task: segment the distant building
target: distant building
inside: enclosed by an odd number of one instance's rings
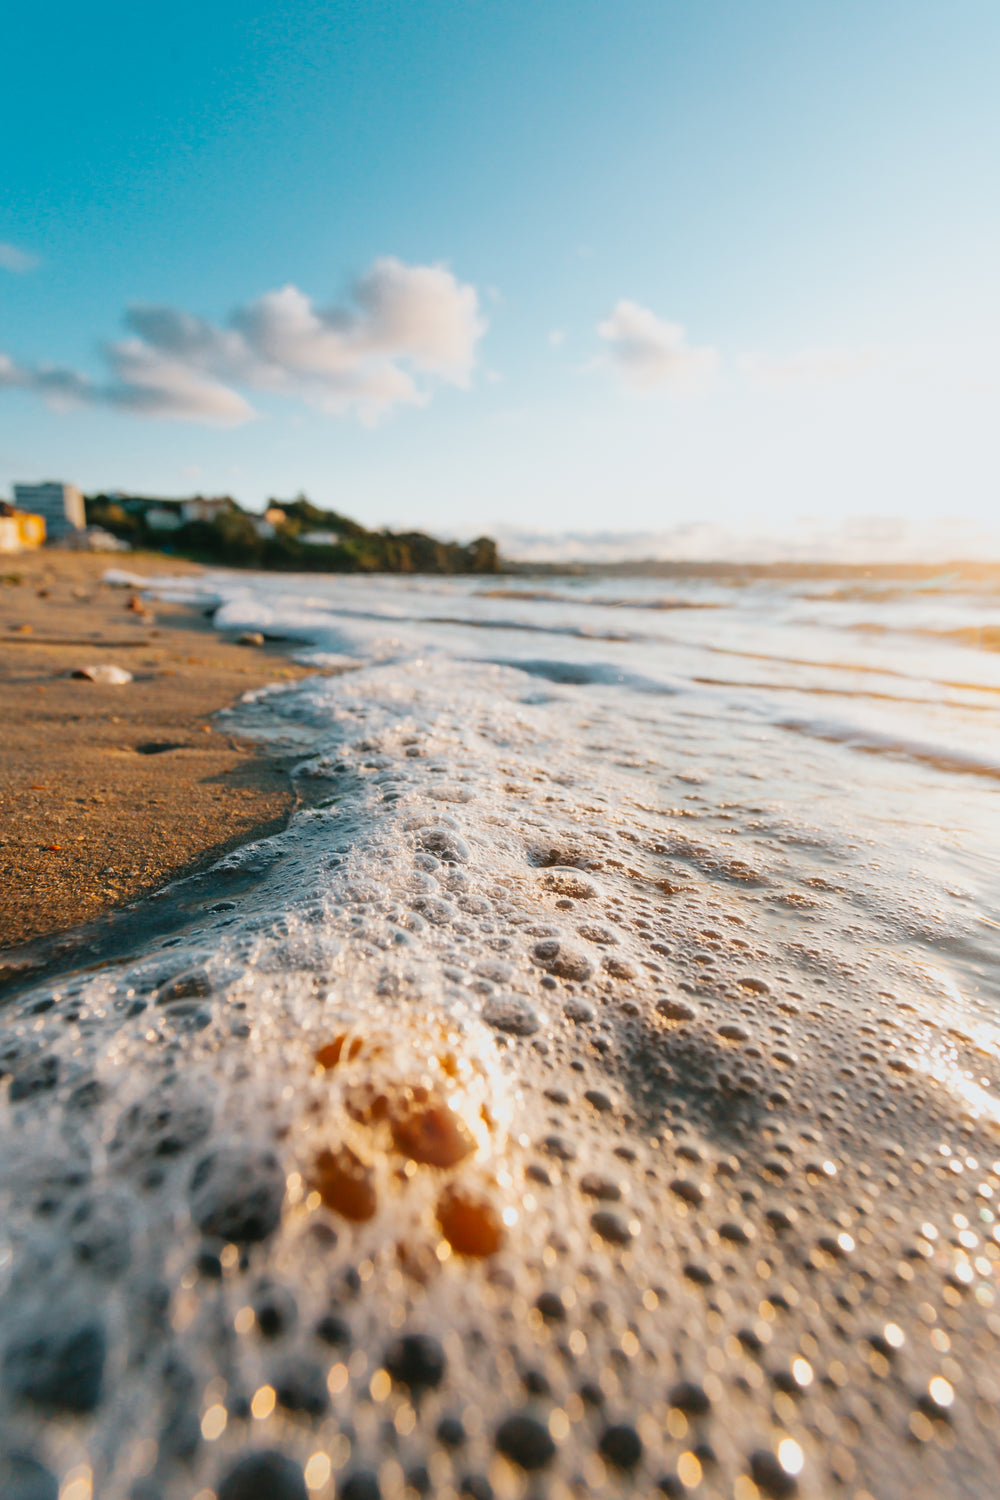
[[[181,515],[184,523],[195,521],[211,522],[219,514],[232,508],[232,503],[228,497],[208,499],[199,496],[189,500],[182,501],[180,507]]]
[[[317,530],[299,534],[299,539],[302,543],[313,546],[336,546],[342,541],[341,533],[327,530]]]
[[[45,521],[41,515],[20,510],[5,502],[0,502],[0,553],[12,553],[40,546],[44,543],[46,534]]]
[[[85,526],[86,521],[82,494],[74,485],[51,481],[34,484],[14,484],[15,506],[20,510],[39,515],[44,519],[48,539],[54,541]]]
[[[169,507],[163,504],[155,504],[148,507],[144,513],[145,524],[151,529],[159,531],[168,531],[177,530],[184,524],[180,510],[178,506]]]

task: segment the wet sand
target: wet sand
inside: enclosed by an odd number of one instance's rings
[[[4,557],[0,566],[0,715],[4,724],[0,763],[0,977],[13,948],[96,919],[208,864],[241,843],[282,828],[294,801],[283,762],[214,727],[211,715],[253,687],[306,674],[271,644],[255,649],[217,635],[201,612],[176,603],[131,609],[134,592],[102,582],[109,567],[144,573],[191,575],[193,566],[156,555],[80,554],[48,550]],[[98,663],[126,668],[135,680],[122,686],[73,678],[73,670]]]

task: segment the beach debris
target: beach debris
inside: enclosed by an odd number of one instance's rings
[[[111,685],[123,685],[133,681],[133,674],[122,668],[112,664],[97,664],[80,667],[74,670],[71,674],[73,678]]]
[[[249,630],[241,633],[237,639],[237,644],[256,647],[262,647],[265,643],[265,638],[262,632]]]

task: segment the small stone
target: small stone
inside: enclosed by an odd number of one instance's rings
[[[71,676],[76,679],[84,679],[97,683],[108,685],[125,685],[133,680],[133,676],[129,671],[112,664],[102,663],[80,667],[72,671]]]
[[[566,1002],[563,1008],[564,1015],[570,1020],[576,1023],[588,1023],[594,1021],[596,1013],[594,1007],[586,1001],[576,997],[571,997]]]
[[[438,1222],[445,1239],[458,1254],[479,1258],[491,1256],[499,1250],[504,1238],[502,1222],[496,1208],[483,1196],[458,1187],[452,1187],[439,1199],[436,1211]]]
[[[636,978],[637,972],[635,967],[631,962],[616,955],[607,955],[603,958],[602,965],[605,971],[614,978],[625,980],[631,980]]]
[[[494,1029],[515,1035],[524,1036],[531,1035],[538,1031],[540,1022],[537,1013],[527,1000],[520,996],[511,994],[489,998],[482,1011],[484,1021]]]
[[[392,1343],[387,1350],[384,1359],[385,1368],[394,1381],[407,1387],[416,1394],[438,1387],[444,1378],[446,1367],[446,1358],[440,1342],[433,1336],[421,1333],[404,1334]]]
[[[237,644],[255,647],[262,647],[265,643],[265,637],[261,632],[248,630],[241,633],[237,638]]]
[[[220,1148],[203,1157],[196,1166],[190,1184],[192,1215],[202,1234],[240,1245],[266,1240],[280,1224],[285,1188],[285,1176],[276,1157],[271,1151],[235,1146]]]
[[[526,1413],[508,1416],[496,1431],[495,1444],[500,1453],[526,1471],[540,1470],[548,1466],[555,1454],[555,1444],[546,1426],[536,1418]]]
[[[765,1215],[772,1228],[778,1232],[785,1231],[793,1227],[798,1218],[797,1211],[790,1206],[786,1207],[779,1205],[771,1205],[765,1211]]]
[[[377,1207],[377,1197],[374,1169],[357,1155],[349,1146],[344,1145],[333,1150],[325,1149],[318,1154],[313,1165],[311,1184],[319,1194],[325,1205],[352,1222],[364,1222],[374,1217]]]
[[[635,1428],[628,1424],[615,1424],[605,1428],[598,1445],[601,1456],[615,1468],[625,1471],[635,1468],[642,1456],[643,1446],[640,1438]]]
[[[241,1457],[227,1472],[219,1484],[217,1491],[218,1500],[307,1500],[307,1492],[301,1468],[292,1460],[276,1450],[260,1450]]]
[[[476,1143],[461,1117],[440,1097],[433,1094],[420,1102],[410,1101],[404,1108],[391,1112],[390,1127],[396,1149],[418,1163],[443,1168],[452,1168],[476,1150]]]
[[[106,1336],[101,1322],[83,1312],[47,1306],[34,1325],[24,1328],[11,1339],[3,1357],[3,1382],[11,1395],[51,1411],[84,1414],[93,1411],[100,1403],[106,1354]]]

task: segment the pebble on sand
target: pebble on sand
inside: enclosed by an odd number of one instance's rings
[[[72,673],[73,678],[111,685],[125,685],[133,680],[133,675],[125,669],[112,664],[95,664],[77,668]]]

